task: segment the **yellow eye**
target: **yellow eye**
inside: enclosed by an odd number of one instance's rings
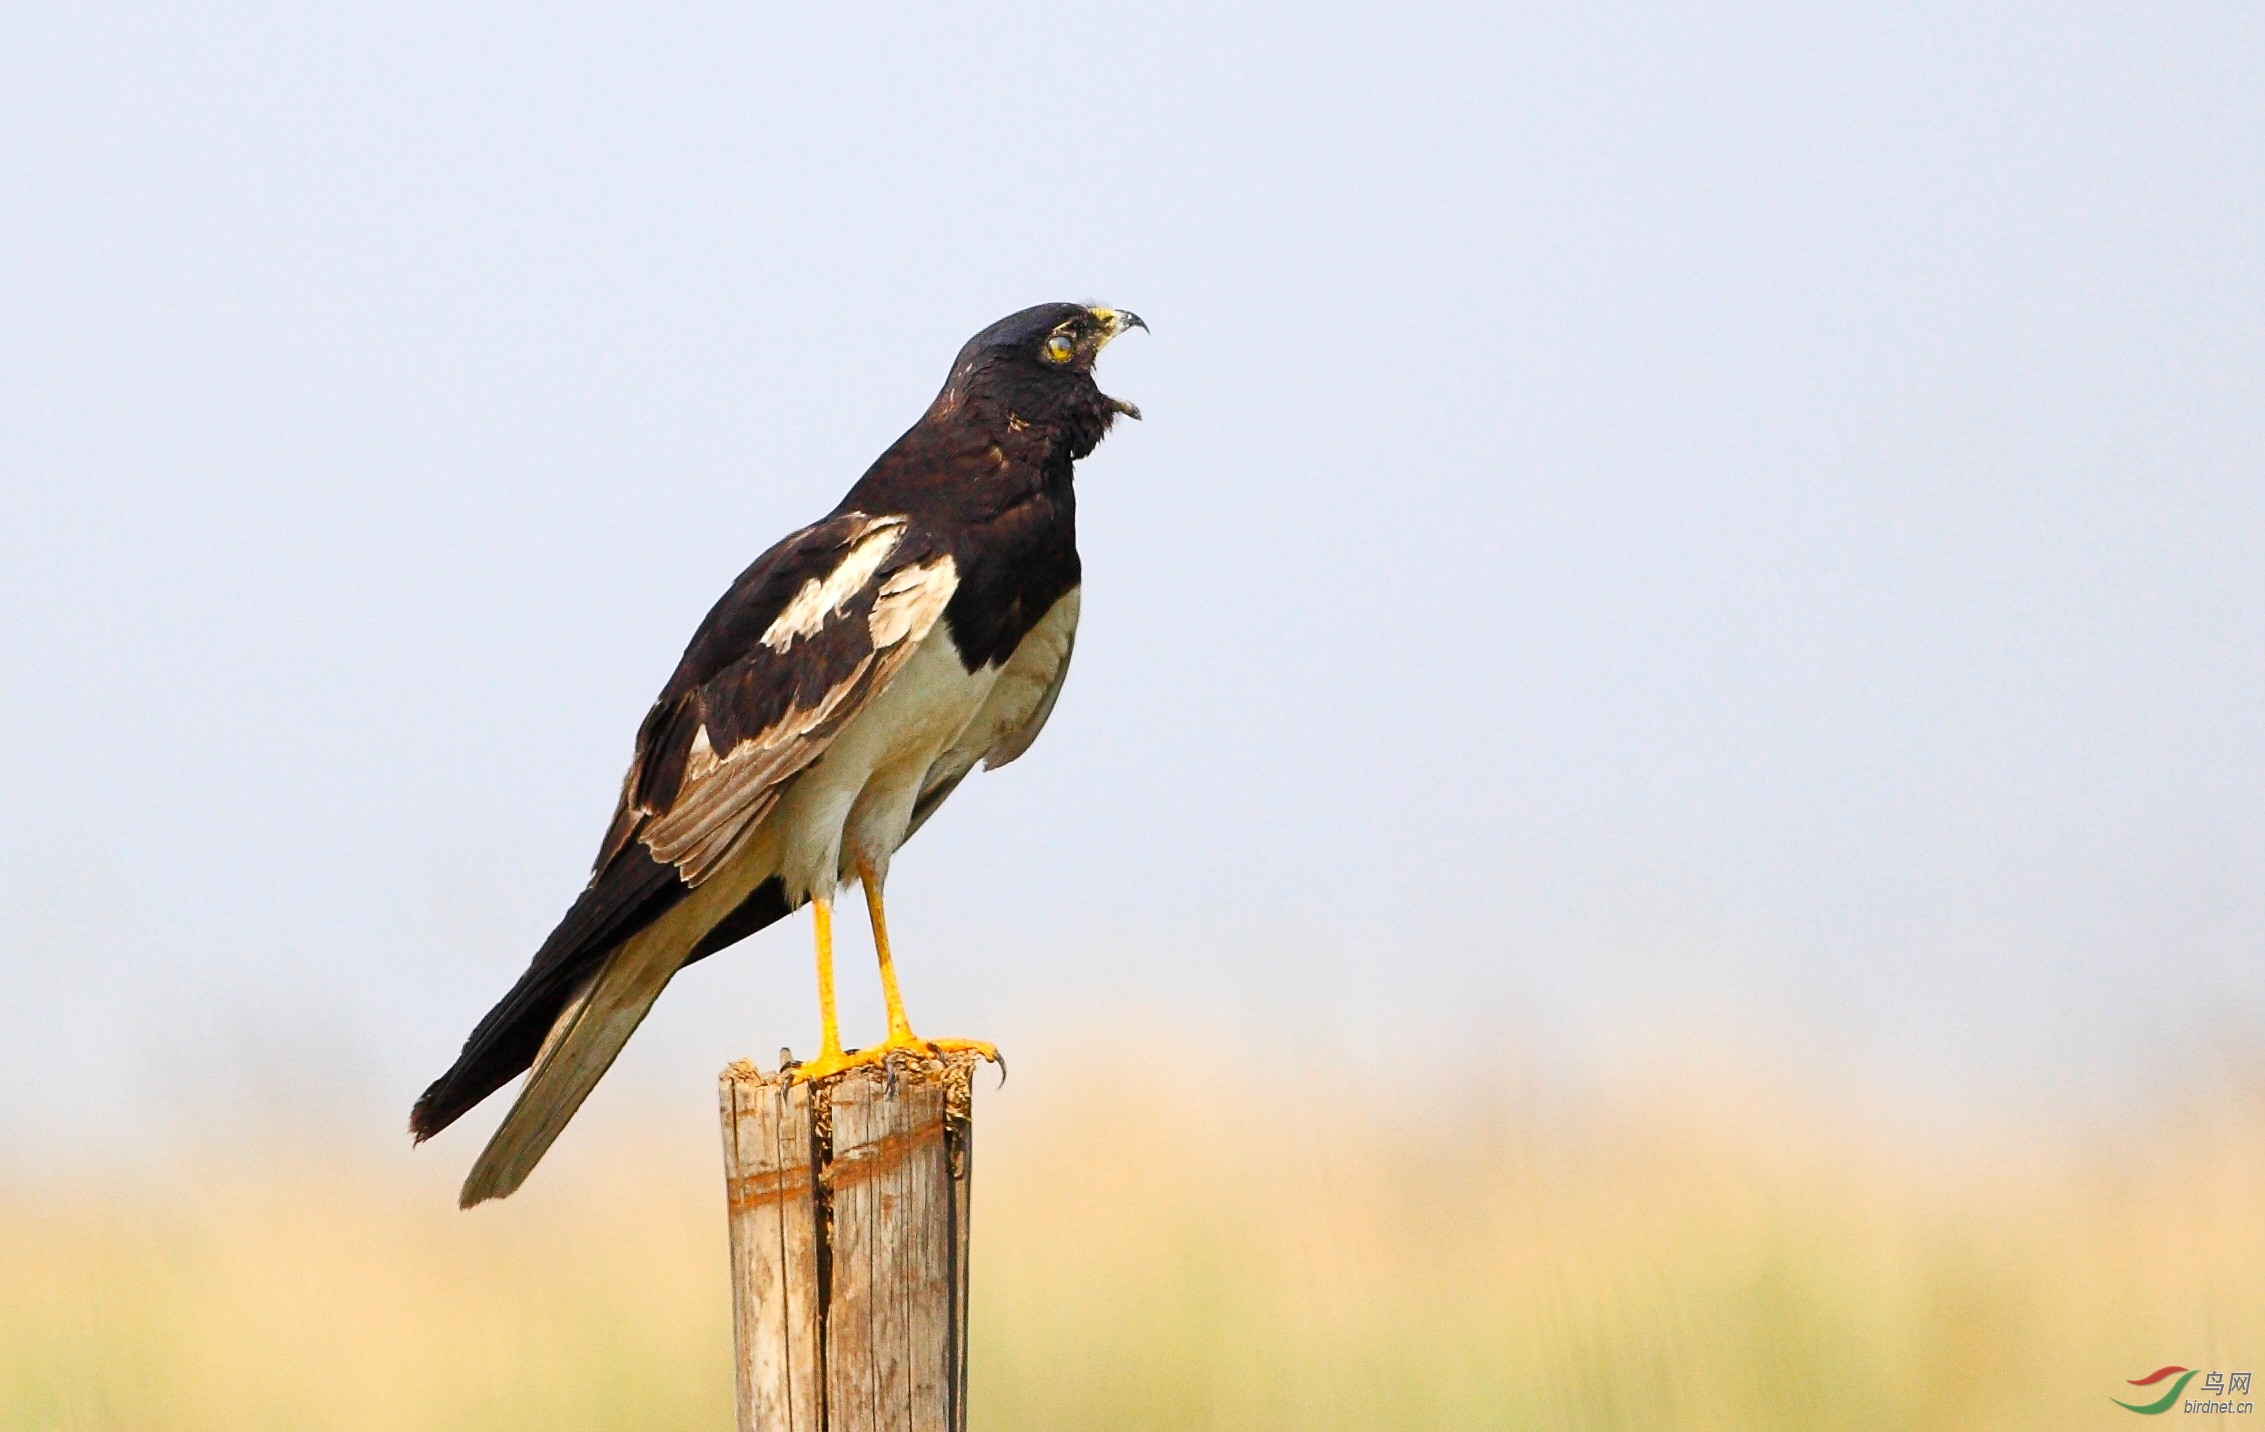
[[[1044,349],[1045,356],[1054,363],[1066,363],[1073,356],[1074,344],[1068,336],[1061,334],[1054,334],[1046,343]]]

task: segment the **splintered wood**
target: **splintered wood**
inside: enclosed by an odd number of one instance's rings
[[[893,1062],[893,1073],[859,1067],[812,1085],[739,1062],[721,1080],[741,1432],[965,1432],[972,1053]]]

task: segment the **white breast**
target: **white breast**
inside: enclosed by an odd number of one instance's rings
[[[1074,644],[1081,601],[1079,588],[1064,594],[1016,647],[981,707],[930,771],[926,784],[931,790],[961,778],[981,759],[990,770],[1014,760],[1026,750],[1046,722],[1064,680]]]
[[[951,639],[947,621],[939,620],[883,693],[846,725],[819,760],[797,776],[767,823],[776,834],[780,868],[790,901],[826,894],[855,874],[856,860],[862,856],[881,874],[905,836],[923,775],[978,714],[1000,675],[996,667],[967,672]]]

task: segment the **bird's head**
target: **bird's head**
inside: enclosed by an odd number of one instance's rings
[[[1136,406],[1100,392],[1092,368],[1102,348],[1131,328],[1147,329],[1144,321],[1128,310],[1055,302],[1024,310],[986,327],[963,346],[931,413],[945,418],[973,411],[1034,424],[1067,424],[1081,457],[1118,413],[1139,419]]]

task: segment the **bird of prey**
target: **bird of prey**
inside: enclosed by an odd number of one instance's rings
[[[1134,405],[1102,393],[1091,370],[1103,346],[1143,321],[1125,310],[1055,302],[1004,317],[967,341],[926,413],[875,461],[828,517],[787,536],[749,566],[708,614],[646,717],[589,882],[515,985],[473,1029],[454,1065],[417,1099],[409,1123],[416,1142],[433,1136],[525,1069],[532,1072],[462,1186],[463,1208],[517,1190],[677,972],[810,904],[814,914],[822,1050],[798,1072],[813,1079],[902,1051],[992,1050],[979,1042],[915,1036],[898,993],[882,895],[892,856],[980,762],[991,769],[1020,757],[1049,719],[1069,665],[1080,608],[1080,559],[1075,545],[1073,468]],[[853,880],[864,890],[887,1008],[888,1035],[880,1045],[845,1053],[835,1021],[831,900]]]

